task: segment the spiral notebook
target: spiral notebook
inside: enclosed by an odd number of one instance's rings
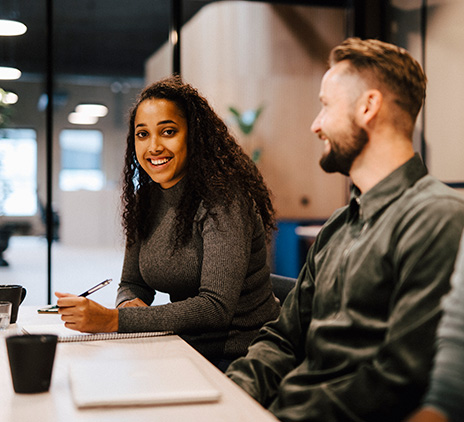
[[[70,364],[69,371],[69,377],[73,401],[78,408],[99,407],[110,407],[152,405],[163,405],[216,402],[220,399],[220,392],[191,359],[183,357],[176,358],[138,359],[127,359],[105,360],[98,359],[75,361]]]
[[[62,324],[25,325],[21,325],[21,329],[24,334],[54,334],[58,336],[58,342],[72,342],[93,341],[119,339],[127,339],[162,336],[175,334],[171,331],[138,332],[132,333],[83,333],[73,330],[67,328]]]

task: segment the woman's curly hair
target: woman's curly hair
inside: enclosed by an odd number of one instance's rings
[[[150,225],[150,217],[151,191],[156,184],[143,169],[136,158],[134,121],[138,106],[145,100],[154,99],[164,99],[174,102],[185,117],[188,125],[186,175],[184,176],[185,186],[176,211],[176,224],[175,245],[184,245],[191,237],[194,218],[201,202],[210,215],[213,207],[218,204],[230,205],[234,199],[245,201],[251,213],[257,211],[261,217],[268,236],[275,227],[275,214],[270,197],[270,193],[263,180],[262,176],[254,163],[238,144],[224,123],[211,108],[206,100],[191,85],[183,83],[181,76],[175,75],[162,80],[149,86],[142,91],[130,112],[130,116],[123,175],[122,212],[123,226],[128,246],[134,244],[136,240],[146,238]]]

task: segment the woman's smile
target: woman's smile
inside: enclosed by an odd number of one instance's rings
[[[174,102],[163,99],[150,99],[142,102],[138,107],[135,118],[135,147],[137,159],[142,167],[152,180],[161,185],[165,189],[172,187],[184,177],[186,172],[187,152],[187,140],[188,132],[187,121]]]
[[[171,161],[172,158],[171,157],[169,158],[163,158],[153,159],[149,158],[148,160],[153,166],[158,167],[163,165],[166,164]]]

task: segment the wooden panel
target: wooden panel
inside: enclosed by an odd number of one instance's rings
[[[184,79],[199,88],[222,118],[229,120],[228,107],[232,105],[243,111],[264,104],[265,108],[249,140],[232,127],[233,131],[248,152],[251,144],[263,148],[262,158],[258,165],[274,195],[274,202],[279,218],[292,219],[325,218],[346,201],[347,179],[339,175],[327,175],[320,168],[318,163],[322,150],[322,144],[310,130],[310,126],[320,107],[318,99],[320,81],[326,69],[327,56],[331,48],[344,39],[345,29],[345,13],[342,9],[275,5],[250,2],[222,2],[211,4],[203,8],[182,30],[182,72]],[[165,66],[168,49],[163,47],[147,63],[147,82],[154,81],[170,73]]]

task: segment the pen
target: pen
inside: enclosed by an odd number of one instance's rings
[[[109,284],[112,280],[113,279],[106,279],[84,292],[78,295],[80,297],[86,297],[91,294],[99,290]],[[58,309],[58,305],[54,305],[47,308],[37,310],[40,312],[45,312],[53,310]]]
[[[102,282],[89,289],[85,292],[79,295],[81,297],[86,297],[91,294],[97,291],[107,285],[113,280],[111,279],[107,279]]]

